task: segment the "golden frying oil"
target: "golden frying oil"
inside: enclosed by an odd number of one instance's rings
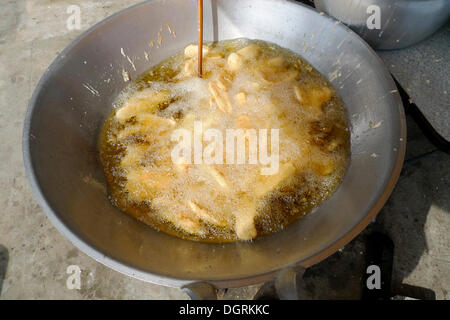
[[[299,56],[290,51],[262,41],[252,41],[244,39],[208,43],[208,46],[225,56],[254,42],[262,49],[260,59],[268,59],[272,57],[282,57],[287,66],[287,70],[297,70],[296,84],[305,88],[322,87],[329,88],[333,94],[331,98],[323,107],[324,113],[313,121],[306,121],[297,113],[300,106],[287,104],[283,100],[286,94],[283,87],[271,93],[272,103],[284,105],[279,116],[292,122],[292,127],[308,132],[307,143],[313,147],[312,157],[326,157],[333,159],[334,169],[331,174],[322,175],[320,170],[313,166],[305,168],[259,200],[255,224],[258,236],[281,230],[294,221],[307,214],[332,195],[342,180],[348,165],[350,154],[350,148],[347,115],[342,102],[328,81]],[[134,83],[127,87],[117,100],[116,105],[105,123],[99,142],[99,147],[101,158],[108,184],[111,201],[124,212],[157,229],[176,236],[199,241],[218,242],[226,242],[238,240],[236,234],[232,229],[208,225],[206,234],[201,237],[184,232],[166,220],[152,207],[151,201],[134,201],[127,192],[125,186],[127,179],[120,163],[125,154],[127,144],[113,142],[116,135],[126,124],[119,123],[114,116],[116,112],[132,94],[152,87],[157,82],[174,82],[179,81],[176,77],[181,71],[185,62],[184,53],[180,52],[155,66],[145,73]],[[157,113],[163,113],[176,99],[171,99],[160,105]],[[182,111],[169,115],[177,121],[181,121],[186,114]],[[212,73],[206,68],[204,72],[204,79],[208,79]],[[224,67],[223,61],[213,67],[219,69]],[[142,143],[136,136],[134,143]],[[334,141],[339,141],[338,146]]]

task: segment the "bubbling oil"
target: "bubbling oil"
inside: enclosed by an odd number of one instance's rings
[[[245,240],[284,229],[289,224],[307,214],[332,195],[344,177],[350,158],[350,147],[347,115],[343,103],[330,83],[301,57],[288,50],[267,42],[243,39],[207,43],[204,48],[204,68],[202,80],[196,76],[197,57],[194,45],[156,65],[127,87],[117,98],[114,107],[103,128],[99,143],[100,154],[108,184],[111,201],[124,212],[157,229],[182,238],[200,241],[221,242]],[[250,164],[198,165],[194,164],[179,166],[171,161],[170,155],[175,143],[170,139],[171,131],[180,128],[191,129],[194,119],[223,132],[231,128],[280,129],[279,153],[280,169],[276,175],[261,177],[259,165]]]

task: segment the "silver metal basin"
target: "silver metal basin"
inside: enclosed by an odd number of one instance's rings
[[[243,37],[266,40],[290,49],[302,55],[317,69],[331,80],[346,104],[351,124],[351,163],[343,182],[335,194],[312,213],[282,231],[247,242],[220,244],[201,243],[180,239],[155,230],[124,214],[111,204],[107,196],[105,180],[97,149],[98,135],[116,96],[126,85],[122,72],[127,71],[132,80],[155,64],[196,40],[196,8],[190,1],[160,0],[137,5],[108,18],[85,33],[60,54],[42,77],[31,99],[24,127],[23,148],[26,171],[37,199],[56,228],[76,246],[94,259],[118,271],[143,280],[169,286],[181,286],[196,280],[205,280],[220,288],[246,285],[270,279],[279,269],[297,264],[307,267],[322,260],[343,246],[359,233],[377,214],[389,196],[400,173],[405,151],[405,121],[402,105],[394,83],[383,64],[366,43],[344,26],[304,6],[288,1],[266,0],[229,0],[205,1],[205,40],[219,40]],[[162,46],[156,49],[157,37],[163,23]],[[176,31],[176,38],[167,31],[166,24]],[[136,71],[121,52],[127,54],[135,65]],[[382,124],[377,128],[371,128],[370,121]],[[155,38],[155,47],[150,49],[148,43]],[[146,61],[144,51],[150,52],[150,61]]]
[[[326,13],[341,21],[347,25],[376,49],[397,49],[407,47],[423,40],[432,34],[445,24],[450,15],[450,0],[314,0],[315,5],[318,10]],[[375,5],[380,8],[380,29],[369,29],[367,26],[367,19],[372,15],[373,11],[367,12],[368,6]]]

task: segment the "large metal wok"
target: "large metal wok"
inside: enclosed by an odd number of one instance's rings
[[[217,287],[241,286],[271,279],[280,269],[296,265],[307,267],[326,258],[354,238],[377,214],[391,193],[401,170],[405,149],[405,121],[401,101],[392,78],[380,60],[367,44],[351,31],[334,20],[309,8],[290,1],[264,0],[229,0],[205,1],[205,40],[219,40],[243,37],[260,39],[276,43],[300,54],[329,79],[338,90],[346,105],[351,123],[351,164],[342,184],[334,195],[308,216],[294,223],[283,231],[246,242],[211,244],[184,240],[156,231],[121,212],[109,202],[104,177],[97,150],[97,143],[100,130],[116,96],[127,84],[123,78],[124,70],[133,80],[149,67],[196,41],[197,29],[195,1],[177,0],[156,0],[137,5],[112,16],[87,31],[59,55],[42,77],[31,100],[25,122],[23,144],[25,167],[35,195],[51,221],[74,245],[96,260],[122,273],[147,281],[168,286],[181,286],[196,281],[206,281]],[[157,49],[157,39],[162,24],[162,45]],[[176,38],[167,31],[166,23],[176,32]],[[156,42],[152,50],[148,45],[153,38]],[[150,52],[149,62],[145,57],[144,51]],[[124,56],[129,56],[135,67]]]

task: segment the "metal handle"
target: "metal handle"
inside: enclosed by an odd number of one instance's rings
[[[302,277],[305,270],[303,267],[298,266],[294,267],[290,267],[280,270],[275,276],[274,280],[265,284],[260,290],[259,295],[265,299],[269,298],[273,299],[288,300],[295,300],[304,299],[304,296],[298,285],[298,280]],[[182,290],[187,293],[192,300],[217,300],[217,295],[216,288],[212,285],[206,282],[194,282],[182,287]]]
[[[303,296],[300,292],[299,287],[297,284],[297,279],[303,276],[305,269],[299,266],[297,267],[290,267],[282,269],[278,273],[275,277],[274,284],[277,294],[280,300],[299,300]]]
[[[208,283],[204,282],[196,282],[189,284],[182,287],[182,290],[187,293],[189,297],[193,300],[217,300],[217,295],[215,287]]]

